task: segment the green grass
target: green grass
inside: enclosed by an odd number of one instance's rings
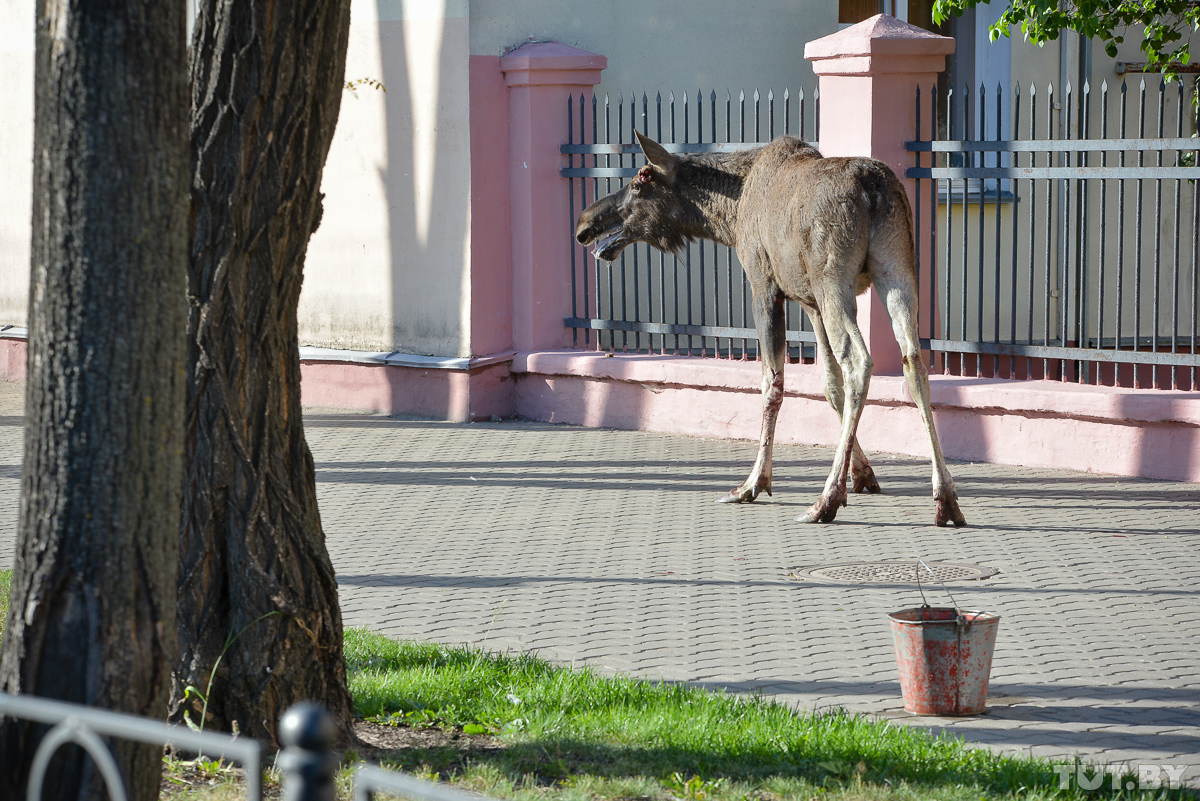
[[[353,628],[345,636],[348,676],[359,715],[378,722],[440,727],[495,735],[503,746],[412,748],[399,753],[387,765],[498,797],[524,801],[802,801],[928,800],[1126,798],[1197,799],[1181,790],[1114,793],[1108,780],[1100,790],[1061,789],[1052,764],[1044,760],[1004,757],[916,729],[838,712],[808,715],[767,699],[742,697],[670,684],[601,676],[590,669],[555,666],[530,654],[498,655],[465,648],[398,641]],[[236,784],[223,781],[212,787],[193,787],[172,798],[212,801],[239,796]],[[7,609],[12,571],[0,571],[0,632]],[[339,799],[348,797],[348,771],[339,776]]]
[[[506,746],[477,754],[449,748],[415,751],[398,758],[394,766],[510,798],[603,799],[681,799],[685,801],[742,801],[746,799],[836,798],[945,799],[1134,797],[1127,793],[1059,789],[1059,778],[1047,760],[1002,757],[983,749],[968,749],[958,740],[842,712],[807,715],[776,702],[626,678],[606,678],[588,669],[557,667],[528,654],[504,656],[469,649],[395,641],[360,629],[346,632],[346,655],[352,693],[361,716],[378,721],[463,728],[468,733],[486,731],[496,734]],[[1134,794],[1138,797],[1187,798],[1177,792]]]

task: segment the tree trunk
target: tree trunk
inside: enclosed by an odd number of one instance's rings
[[[33,234],[25,445],[16,565],[0,669],[0,686],[5,692],[41,696],[164,719],[176,653],[176,563],[183,421],[187,179],[186,6],[178,0],[39,0],[37,11]],[[46,728],[8,719],[0,731],[0,798],[23,798],[30,760]],[[73,744],[60,750],[46,777],[46,799],[105,798],[95,765]],[[157,799],[161,772],[161,748],[116,739],[113,748],[133,799]]]
[[[279,716],[296,700],[313,700],[327,707],[345,732],[350,729],[352,709],[346,681],[337,588],[318,513],[313,462],[302,431],[297,310],[307,243],[321,220],[321,176],[340,108],[349,22],[349,0],[205,0],[197,17],[192,68],[192,231],[189,276],[188,365],[184,502],[180,546],[179,632],[181,649],[171,713],[227,731],[236,723],[245,734],[274,742]]]

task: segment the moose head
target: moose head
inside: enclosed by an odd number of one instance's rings
[[[648,163],[620,190],[595,202],[581,214],[576,229],[576,238],[580,243],[591,247],[595,257],[612,262],[627,245],[642,241],[667,252],[680,251],[689,239],[697,235],[689,221],[688,209],[693,206],[680,184],[682,159],[671,154],[658,143],[634,130]]]

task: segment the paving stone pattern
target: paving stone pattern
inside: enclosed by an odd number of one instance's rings
[[[928,464],[906,456],[873,456],[884,494],[854,496],[833,525],[805,526],[793,521],[819,494],[832,455],[826,448],[777,447],[775,496],[742,507],[713,502],[746,474],[755,451],[752,443],[508,421],[463,425],[311,409],[306,417],[330,553],[338,573],[345,621],[399,637],[479,646],[498,651],[533,650],[556,662],[590,664],[603,671],[767,695],[809,709],[840,707],[960,736],[998,750],[1112,763],[1187,765],[1187,782],[1200,787],[1200,485],[971,463],[951,463],[970,528],[953,530],[934,528]],[[961,606],[1001,615],[987,715],[963,719],[910,717],[903,710],[887,612],[922,603],[915,585],[830,585],[788,578],[790,569],[832,563],[920,557],[985,565],[1002,571],[991,579],[950,585]],[[0,400],[0,559],[11,560],[19,472],[20,394],[6,389]],[[925,588],[933,604],[945,595]]]

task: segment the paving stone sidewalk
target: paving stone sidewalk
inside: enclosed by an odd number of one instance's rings
[[[980,464],[951,463],[970,528],[951,530],[933,528],[927,462],[879,453],[872,458],[885,494],[854,497],[831,526],[804,526],[793,521],[817,496],[831,460],[826,448],[777,447],[775,496],[744,506],[716,505],[715,498],[742,479],[754,455],[753,443],[515,422],[461,425],[313,409],[306,416],[329,547],[338,574],[346,623],[405,638],[472,644],[495,650],[533,650],[556,661],[740,692],[759,692],[809,709],[840,707],[952,733],[1004,751],[1118,763],[1184,766],[1187,783],[1200,787],[1200,485]],[[909,717],[903,711],[887,613],[922,601],[915,586],[802,582],[788,576],[794,567],[915,557],[998,567],[993,578],[950,585],[960,605],[1001,614],[987,715],[963,719]],[[11,564],[19,485],[21,388],[3,384],[0,388],[0,564]]]

